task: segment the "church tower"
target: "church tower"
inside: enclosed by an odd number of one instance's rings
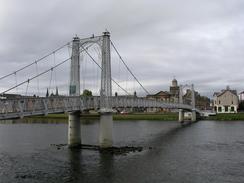
[[[172,85],[170,87],[170,93],[172,97],[177,98],[179,97],[179,88],[177,80],[174,78],[172,81]]]

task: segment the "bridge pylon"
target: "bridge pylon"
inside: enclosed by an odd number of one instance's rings
[[[72,96],[80,96],[80,40],[78,37],[74,37],[72,44],[72,48],[71,65],[70,76],[69,95]],[[79,111],[77,110],[78,111],[73,111],[69,113],[68,126],[68,146],[71,148],[75,147],[79,147],[81,144],[81,138],[80,113],[80,109]]]
[[[102,66],[101,76],[101,80],[100,101],[100,123],[99,142],[101,147],[104,148],[111,147],[113,143],[113,130],[112,107],[112,103],[111,99],[112,95],[111,74],[111,65],[110,44],[110,33],[108,32],[104,32],[102,38],[102,61],[101,68]]]

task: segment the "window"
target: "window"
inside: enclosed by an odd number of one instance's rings
[[[217,107],[215,105],[214,110],[215,111],[217,111]]]
[[[234,106],[232,106],[231,109],[232,113],[234,110]]]
[[[233,105],[233,100],[232,103]]]
[[[221,103],[219,99],[219,105]]]
[[[225,112],[228,112],[228,106],[225,106]]]
[[[218,112],[222,112],[222,107],[218,107]]]

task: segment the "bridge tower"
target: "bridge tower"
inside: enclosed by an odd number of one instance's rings
[[[72,96],[80,96],[80,40],[77,36],[73,38],[72,47],[71,66],[70,74],[70,78],[69,95]],[[74,111],[69,113],[68,126],[68,146],[72,148],[73,147],[77,147],[81,145],[81,138],[80,119],[80,111]]]
[[[183,104],[183,87],[181,84],[179,87],[179,103],[182,104]],[[179,122],[183,123],[184,121],[184,113],[183,109],[179,109]]]
[[[196,114],[195,99],[195,95],[194,86],[192,83],[191,87],[192,93],[191,97],[192,95],[192,120],[191,118],[192,122],[194,122],[196,121]]]
[[[100,126],[99,141],[100,145],[102,148],[111,147],[113,143],[113,129],[112,108],[111,98],[112,96],[111,73],[111,65],[110,44],[110,34],[109,32],[105,32],[103,33],[102,42],[102,61],[101,68],[102,66],[101,76],[101,80],[100,101]]]

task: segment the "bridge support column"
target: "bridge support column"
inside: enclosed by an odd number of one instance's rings
[[[111,147],[113,144],[113,120],[112,113],[102,113],[100,116],[100,127],[99,142],[101,147],[104,148]]]
[[[184,122],[184,114],[183,109],[179,109],[179,122],[182,122],[180,123]]]
[[[99,138],[100,146],[103,148],[111,147],[113,142],[113,126],[112,111],[113,113],[112,107],[112,103],[111,98],[112,94],[111,73],[111,65],[110,44],[110,33],[108,32],[104,32],[103,36],[102,47],[102,61],[101,68],[102,66],[101,76],[101,80],[100,101],[100,115],[101,113],[100,120],[100,133]]]
[[[79,147],[81,144],[81,135],[80,118],[80,111],[77,111],[69,113],[68,126],[68,145],[70,148]]]
[[[72,96],[80,96],[80,58],[79,60],[80,54],[80,40],[77,36],[73,39],[72,46],[71,66],[70,74],[70,78],[69,95]],[[69,112],[68,127],[68,146],[72,148],[73,147],[77,147],[81,145],[81,139],[80,120],[80,111],[74,111],[70,113]]]
[[[196,111],[194,110],[192,110],[192,116],[191,121],[194,122],[196,121]]]

